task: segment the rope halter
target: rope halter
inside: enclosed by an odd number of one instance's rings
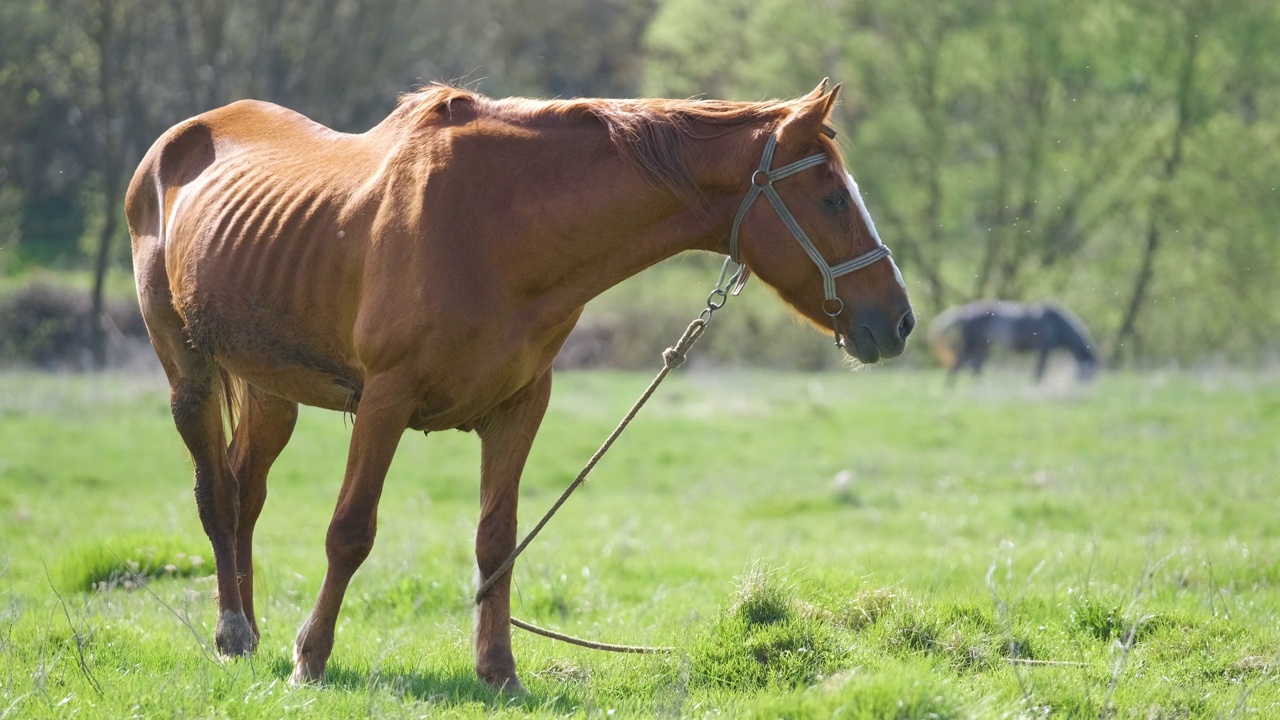
[[[867,252],[835,265],[829,265],[793,216],[773,186],[775,182],[804,170],[824,164],[829,160],[824,153],[815,154],[776,169],[770,169],[777,144],[777,133],[768,137],[759,168],[751,176],[751,185],[734,219],[729,240],[729,256],[737,265],[742,265],[739,252],[739,232],[742,221],[757,198],[764,195],[805,252],[817,267],[822,276],[824,291],[823,312],[832,319],[836,345],[844,347],[837,319],[844,309],[844,303],[836,294],[835,279],[870,265],[891,255],[889,249],[882,244]],[[860,198],[853,198],[855,203],[860,203]]]

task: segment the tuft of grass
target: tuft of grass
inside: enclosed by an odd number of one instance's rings
[[[751,567],[747,573],[738,580],[737,601],[729,608],[729,614],[737,617],[750,626],[775,624],[791,618],[795,613],[795,589],[766,567],[758,563]]]
[[[351,613],[359,613],[366,617],[391,617],[402,619],[420,617],[423,613],[444,611],[465,612],[471,608],[471,600],[465,585],[440,579],[438,574],[424,575],[410,575],[399,577],[389,584],[372,589],[348,600],[344,610]]]
[[[838,641],[831,625],[823,620],[823,613],[802,612],[800,608],[811,607],[796,597],[795,589],[775,572],[756,564],[740,580],[736,599],[694,644],[691,653],[694,684],[717,685],[741,690],[771,688],[786,690],[808,685],[837,669],[847,661],[847,653]]]
[[[833,622],[854,631],[859,631],[876,623],[885,615],[901,605],[905,601],[902,595],[889,588],[868,588],[860,591],[858,595],[843,602],[834,612]]]
[[[188,540],[174,536],[152,535],[133,535],[113,538],[71,551],[56,567],[53,574],[66,588],[81,591],[107,590],[118,587],[132,589],[139,580],[204,576],[214,573],[213,563],[205,561],[204,556],[194,550]]]
[[[1071,618],[1075,626],[1097,639],[1106,642],[1115,639],[1128,643],[1142,641],[1154,631],[1168,624],[1167,619],[1160,615],[1135,615],[1133,609],[1126,611],[1119,603],[1089,595],[1073,596],[1071,614]]]
[[[993,667],[1001,658],[1031,659],[1033,655],[1029,642],[1023,639],[1004,637],[986,610],[962,603],[936,606],[912,605],[890,615],[885,621],[885,638],[889,649],[900,655],[911,656],[917,655],[935,657],[958,669],[976,669]]]
[[[748,716],[755,718],[804,718],[837,717],[858,720],[878,720],[885,717],[900,720],[942,720],[1002,716],[997,712],[982,712],[956,688],[942,679],[925,663],[889,663],[874,673],[840,672],[814,687],[781,695],[767,696],[755,704]]]

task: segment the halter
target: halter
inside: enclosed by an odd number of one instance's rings
[[[854,272],[890,255],[889,249],[882,244],[871,250],[839,264],[829,265],[798,223],[773,186],[775,182],[809,168],[827,163],[827,155],[820,153],[804,158],[774,170],[770,169],[777,143],[777,134],[771,134],[767,141],[759,168],[751,176],[751,185],[734,219],[729,240],[729,257],[740,266],[738,235],[741,223],[756,199],[762,194],[767,198],[783,222],[822,274],[825,297],[822,306],[823,312],[832,319],[837,346],[844,347],[836,318],[843,312],[844,302],[836,295],[835,278]]]

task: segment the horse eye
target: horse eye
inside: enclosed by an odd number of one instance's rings
[[[835,212],[843,212],[848,208],[849,202],[847,196],[842,192],[835,192],[824,199],[824,203],[828,206],[829,209]]]

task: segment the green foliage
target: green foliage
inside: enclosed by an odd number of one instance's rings
[[[841,109],[851,161],[884,238],[893,247],[922,319],[974,297],[1059,300],[1079,311],[1111,357],[1163,362],[1268,361],[1275,356],[1280,302],[1272,266],[1280,256],[1272,239],[1275,165],[1280,161],[1278,125],[1258,110],[1278,104],[1275,54],[1261,51],[1262,37],[1280,32],[1280,11],[1271,3],[1189,1],[1171,4],[1130,1],[905,3],[889,0],[823,3],[747,3],[665,0],[650,26],[647,93],[684,95],[701,90],[741,97],[798,94],[823,75],[846,81],[846,99]],[[1151,281],[1135,301],[1141,266],[1147,253],[1155,261]],[[1150,252],[1143,247],[1152,231],[1159,240]],[[1131,313],[1138,318],[1130,333],[1123,322]]]
[[[83,369],[88,359],[84,329],[90,320],[89,297],[65,277],[39,273],[34,277],[29,276],[11,293],[0,286],[0,363],[32,365],[46,369]],[[148,344],[146,331],[130,288],[127,296],[116,290],[105,306],[105,319],[113,329],[113,355],[123,359],[127,355],[125,345],[131,342],[137,347]]]
[[[844,84],[840,136],[884,239],[895,251],[923,322],[948,305],[980,297],[1060,300],[1088,321],[1106,356],[1150,364],[1273,361],[1280,335],[1280,255],[1274,244],[1280,147],[1280,62],[1272,47],[1280,31],[1280,5],[1242,0],[1069,0],[913,3],[896,0],[553,0],[532,11],[516,0],[409,2],[393,0],[224,0],[190,8],[157,0],[37,0],[0,3],[0,274],[39,266],[84,267],[110,214],[119,213],[124,182],[150,143],[174,122],[244,96],[276,101],[341,130],[362,131],[385,116],[397,94],[423,82],[455,79],[494,95],[790,97],[806,92],[824,75]],[[789,347],[790,327],[762,314],[741,325],[766,366],[816,369],[824,364]],[[586,319],[628,338],[648,314],[665,322],[670,310],[657,301]],[[118,223],[112,267],[128,265],[123,223]],[[1151,280],[1135,301],[1142,266],[1150,256]]]

